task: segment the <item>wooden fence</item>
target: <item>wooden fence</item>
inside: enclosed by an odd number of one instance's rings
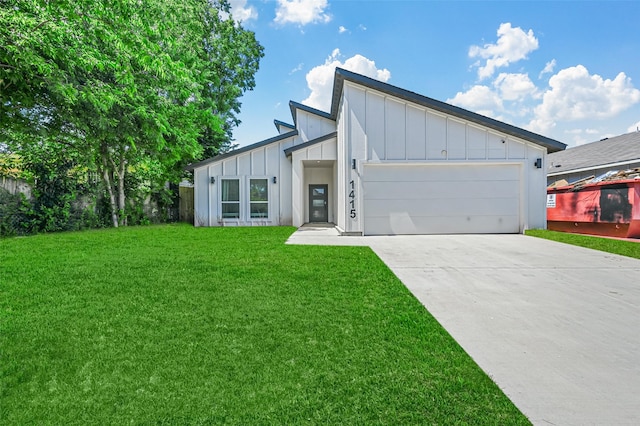
[[[179,218],[180,222],[186,222],[194,225],[194,188],[189,186],[179,186]]]

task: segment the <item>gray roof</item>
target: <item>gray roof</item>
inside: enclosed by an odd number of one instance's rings
[[[561,142],[491,118],[418,94],[368,77],[336,67],[334,82],[331,115],[334,120],[336,119],[345,79],[381,92],[440,112],[458,117],[509,135],[530,141],[547,148],[548,152],[554,152],[564,150],[567,145]]]
[[[309,113],[314,114],[327,119],[335,121],[336,117],[328,113],[304,104],[299,103],[294,101],[290,101],[289,104],[291,113],[295,123],[297,124],[297,118],[295,112],[296,109],[300,109]]]
[[[185,167],[185,170],[190,171],[208,164],[216,162],[226,158],[234,156],[263,146],[289,138],[299,135],[297,130],[293,130],[293,131],[282,134],[256,143],[230,151],[196,163],[190,164]]]
[[[558,152],[549,155],[547,161],[549,165],[548,171],[548,175],[555,175],[592,168],[600,168],[628,162],[640,161],[640,132],[634,132],[574,147]]]
[[[376,90],[425,107],[488,127],[502,133],[530,141],[547,148],[548,152],[554,152],[564,150],[567,145],[558,141],[494,119],[397,87],[341,68],[335,69],[331,109],[330,113],[293,101],[288,102],[295,125],[297,126],[295,110],[299,109],[333,121],[337,119],[338,110],[345,80]],[[185,169],[191,171],[204,165],[297,135],[298,131],[294,130],[214,157],[200,162],[188,165]],[[294,129],[290,124],[275,120],[276,128],[280,125]],[[312,140],[303,145],[310,144],[319,142],[319,140]]]
[[[290,124],[276,119],[274,120],[274,124],[276,128],[279,132],[279,127],[285,127],[290,129],[295,130],[295,125]]]

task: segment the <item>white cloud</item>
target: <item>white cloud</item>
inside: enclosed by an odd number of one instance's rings
[[[367,27],[362,24],[361,23],[358,27],[360,30],[365,31],[367,30]]]
[[[359,54],[354,55],[343,62],[340,60],[341,54],[339,49],[335,49],[322,65],[317,66],[310,70],[306,76],[307,84],[311,92],[308,98],[302,101],[302,103],[321,110],[329,110],[331,103],[332,91],[335,68],[338,67],[364,75],[381,81],[386,82],[391,78],[391,74],[389,70],[385,69],[378,69],[375,62]]]
[[[538,77],[540,80],[544,74],[552,73],[554,71],[556,64],[556,60],[554,59],[548,62],[547,62],[544,68],[540,73]]]
[[[470,110],[483,115],[496,118],[498,113],[503,110],[503,102],[496,92],[489,87],[484,85],[476,85],[465,92],[459,92],[452,98],[447,100],[448,103]]]
[[[627,130],[629,132],[635,132],[639,130],[640,128],[640,121],[637,122],[629,127]]]
[[[566,129],[564,133],[572,135],[582,134],[583,130],[584,129],[577,128],[579,129],[573,129],[567,130]]]
[[[523,100],[529,96],[535,97],[537,94],[537,89],[533,82],[529,78],[528,74],[516,73],[500,73],[493,83],[493,85],[498,91],[503,100],[512,101]]]
[[[529,124],[529,128],[538,132],[547,132],[553,128],[558,121],[573,121],[585,119],[603,119],[610,118],[629,108],[640,101],[640,90],[634,88],[629,78],[622,71],[612,80],[603,78],[596,74],[591,75],[583,65],[563,69],[549,79],[549,89],[544,92],[542,103],[534,109],[535,116]]]
[[[247,0],[230,0],[229,2],[231,7],[230,11],[235,21],[241,22],[245,22],[254,19],[258,19],[258,13],[256,9],[251,6],[247,7]]]
[[[344,33],[348,31],[347,28],[343,27],[345,26],[340,26],[338,31],[340,34]]]
[[[331,16],[324,11],[328,6],[328,0],[278,0],[278,4],[276,12],[275,22],[282,25],[290,23],[304,25],[315,23],[326,23],[331,21]]]
[[[291,70],[289,74],[290,75],[302,70],[302,69],[304,65],[303,63],[299,63],[296,67]]]
[[[511,23],[502,23],[497,31],[498,40],[496,44],[485,44],[483,47],[472,45],[469,50],[469,57],[476,58],[486,59],[485,65],[481,66],[479,62],[478,76],[481,80],[492,76],[497,68],[508,66],[511,63],[527,58],[527,55],[538,48],[538,40],[534,35],[532,30],[525,32],[519,27],[512,28]]]

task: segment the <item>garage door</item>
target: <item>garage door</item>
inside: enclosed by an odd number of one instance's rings
[[[518,233],[520,229],[519,211],[520,199],[520,165],[497,165],[365,165],[363,176],[364,194],[364,235],[491,233]]]

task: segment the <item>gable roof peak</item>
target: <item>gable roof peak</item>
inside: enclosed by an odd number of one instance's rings
[[[353,83],[428,108],[472,122],[508,135],[524,139],[545,147],[550,152],[560,151],[565,149],[567,145],[561,142],[503,122],[470,111],[402,88],[341,68],[335,67],[334,82],[331,107],[331,117],[335,120],[337,116],[345,80]]]

